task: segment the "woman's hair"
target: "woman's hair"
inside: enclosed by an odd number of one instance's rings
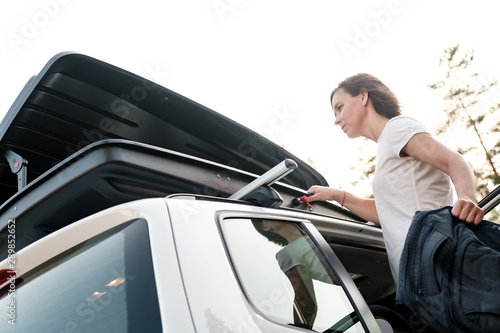
[[[252,222],[255,228],[259,233],[265,237],[271,242],[281,246],[285,246],[289,244],[288,243],[287,239],[280,235],[276,233],[268,231],[264,231],[262,228],[262,223],[263,221],[259,219],[252,219]]]
[[[337,91],[342,90],[354,97],[364,91],[368,92],[368,96],[372,103],[376,112],[381,115],[389,119],[401,115],[400,104],[393,92],[381,81],[372,75],[364,73],[360,73],[347,78],[343,81],[339,83],[338,87],[333,90],[330,96],[330,102],[332,102],[333,96]]]

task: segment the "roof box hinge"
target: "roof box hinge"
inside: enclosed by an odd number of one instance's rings
[[[18,154],[9,149],[0,146],[0,156],[6,158],[11,169],[12,173],[17,174],[18,191],[22,190],[27,184],[27,167],[28,161]]]
[[[294,160],[290,159],[286,159],[280,163],[229,197],[229,199],[243,200],[253,202],[266,207],[276,207],[281,205],[283,201],[278,192],[270,186],[291,172],[295,170],[298,166]]]

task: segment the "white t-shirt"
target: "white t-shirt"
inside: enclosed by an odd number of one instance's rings
[[[276,254],[276,258],[282,271],[285,272],[298,265],[305,266],[311,275],[312,279],[318,280],[327,283],[333,283],[324,267],[304,237],[300,237],[287,245]]]
[[[373,191],[377,210],[381,224],[392,273],[397,284],[398,279],[399,261],[409,227],[416,210],[422,211],[436,209],[453,204],[453,190],[449,176],[443,172],[411,157],[400,157],[401,151],[413,136],[419,133],[427,132],[421,124],[412,118],[404,116],[399,116],[389,120],[378,139],[377,165],[373,181]]]

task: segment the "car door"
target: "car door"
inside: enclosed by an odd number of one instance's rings
[[[238,204],[198,202],[198,207],[193,209],[193,200],[187,201],[178,198],[168,202],[183,280],[191,311],[197,330],[211,332],[305,332],[304,330],[327,332],[380,332],[378,325],[352,280],[329,246],[305,215]],[[296,234],[294,241],[287,244],[275,242],[259,231],[259,224],[273,223]],[[289,273],[296,265],[287,261],[296,256],[304,269],[295,275]]]

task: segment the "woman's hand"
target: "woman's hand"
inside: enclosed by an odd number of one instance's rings
[[[308,193],[312,195],[308,196],[309,201],[321,201],[334,200],[338,201],[335,197],[336,192],[341,191],[336,189],[328,187],[314,185],[316,186],[313,186],[308,189]]]
[[[336,201],[341,205],[360,217],[368,221],[378,224],[380,223],[374,200],[372,199],[368,199],[360,198],[346,191],[329,187],[315,185],[308,189],[309,196],[308,197],[309,201],[325,201],[332,200]]]
[[[459,198],[455,203],[451,211],[452,215],[461,220],[474,225],[478,225],[483,219],[484,215],[483,211],[475,202],[468,198]]]

